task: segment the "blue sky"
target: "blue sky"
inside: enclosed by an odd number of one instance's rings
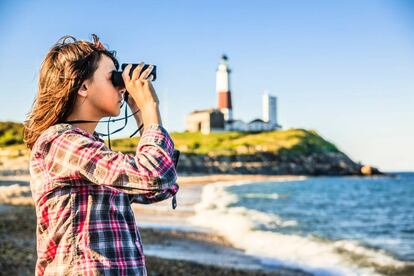
[[[299,127],[316,130],[355,160],[376,166],[383,170],[414,170],[414,108],[414,4],[409,1],[169,1],[71,1],[62,4],[57,1],[3,1],[0,5],[0,120],[24,121],[35,96],[40,63],[51,46],[63,35],[70,34],[80,39],[90,40],[92,33],[96,33],[107,47],[116,51],[120,62],[145,62],[157,64],[158,79],[153,83],[159,96],[163,122],[168,131],[184,131],[186,115],[195,109],[216,107],[215,73],[221,54],[227,53],[232,70],[231,81],[234,118],[248,121],[261,117],[261,95],[265,89],[278,97],[278,122],[285,128]],[[121,135],[128,136],[134,129],[132,123]],[[105,131],[104,124],[96,130]]]

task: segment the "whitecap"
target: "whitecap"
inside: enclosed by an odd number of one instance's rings
[[[344,240],[338,241],[331,241],[312,236],[303,237],[298,235],[288,234],[283,234],[273,231],[264,231],[259,227],[264,225],[269,226],[282,227],[298,225],[296,220],[284,220],[277,215],[269,214],[254,210],[249,210],[243,207],[230,206],[239,200],[238,196],[227,191],[226,187],[237,185],[247,185],[253,182],[241,181],[233,184],[225,183],[217,183],[206,185],[203,189],[200,203],[195,206],[195,215],[189,219],[190,223],[199,226],[209,228],[227,238],[235,247],[243,250],[248,254],[254,255],[263,258],[263,262],[278,264],[298,268],[319,275],[377,275],[375,266],[383,266],[399,267],[404,266],[404,262],[399,261],[382,251],[365,248],[357,242]]]

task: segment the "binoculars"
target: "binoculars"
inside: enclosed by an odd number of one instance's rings
[[[120,71],[112,71],[111,81],[115,87],[125,87],[125,85],[124,81],[122,77],[122,73],[125,69],[128,64],[124,63],[123,63],[121,67],[122,70]],[[152,81],[155,81],[156,77],[156,67],[157,66],[153,65],[153,68],[149,76],[153,75]],[[129,73],[130,78],[132,78],[132,76],[134,69],[140,64],[132,64],[132,66]],[[148,64],[144,64],[143,68],[141,71],[141,73],[147,69],[150,65]]]

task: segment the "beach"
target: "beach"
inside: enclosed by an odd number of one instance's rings
[[[222,236],[208,228],[196,226],[190,220],[195,214],[195,205],[200,202],[202,190],[205,185],[217,183],[231,183],[241,181],[256,181],[297,179],[297,176],[238,175],[200,175],[198,176],[179,176],[177,181],[181,187],[177,197],[177,209],[172,209],[171,199],[153,204],[148,205],[136,204],[133,207],[137,223],[143,238],[145,255],[149,256],[172,260],[183,260],[197,263],[199,265],[209,265],[229,269],[237,269],[256,276],[258,272],[273,275],[309,275],[300,270],[265,262],[262,258],[247,254]]]
[[[195,214],[194,206],[200,201],[201,191],[205,185],[220,182],[253,181],[292,178],[292,176],[238,175],[201,175],[193,176],[179,175],[177,181],[180,185],[180,189],[177,195],[177,208],[172,210],[171,199],[149,205],[137,204],[132,205],[142,239],[147,268],[150,275],[309,275],[301,270],[263,262],[264,260],[248,254],[234,247],[228,240],[209,229],[192,225],[188,220]],[[36,219],[29,185],[30,177],[25,165],[28,160],[24,157],[8,160],[2,160],[0,170],[0,275],[33,275],[36,256]]]
[[[172,198],[152,204],[131,204],[141,237],[149,275],[412,275],[414,266],[412,262],[401,260],[378,247],[366,245],[347,239],[329,239],[305,234],[300,235],[284,230],[297,227],[297,222],[316,217],[320,220],[326,215],[327,221],[320,223],[314,219],[303,225],[311,225],[324,227],[349,221],[344,219],[331,223],[335,217],[340,217],[347,208],[353,212],[349,207],[355,198],[353,187],[358,190],[357,199],[364,195],[369,196],[373,192],[369,190],[364,193],[362,189],[368,189],[386,185],[397,188],[399,179],[343,177],[339,178],[290,176],[212,174],[208,175],[178,175],[177,182],[180,187],[176,196],[177,202],[176,210],[172,208]],[[0,275],[33,275],[36,258],[36,218],[29,184],[30,178],[26,165],[28,161],[25,156],[0,160]],[[288,210],[287,201],[293,209],[298,204],[300,210],[316,213],[301,218],[287,219],[288,215],[278,216]],[[239,206],[241,200],[246,204],[253,201],[254,206],[275,206],[277,215],[272,215]],[[324,201],[319,198],[331,190],[331,194],[342,194],[342,200],[336,197],[335,204],[341,203],[348,207],[335,208],[330,200]],[[409,239],[397,246],[397,253],[410,252],[410,245],[404,246]],[[389,240],[385,237],[380,239],[369,239],[383,244]],[[315,206],[324,202],[329,205],[321,209]],[[371,218],[376,204],[369,208]],[[351,198],[345,197],[345,188],[349,191]],[[397,181],[396,185],[386,181]],[[345,226],[335,229],[349,229]],[[357,214],[363,214],[361,208]],[[337,210],[337,214],[328,214]],[[270,190],[265,192],[267,186]],[[388,220],[383,223],[389,224]]]

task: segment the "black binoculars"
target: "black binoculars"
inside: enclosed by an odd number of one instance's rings
[[[125,85],[124,81],[122,77],[122,73],[125,69],[128,64],[124,63],[123,63],[121,67],[122,70],[120,71],[112,71],[111,81],[115,87],[125,87]],[[157,66],[153,65],[153,68],[149,76],[153,75],[152,76],[152,81],[155,81],[156,77],[156,67]],[[134,70],[139,64],[132,64],[132,66],[129,73],[130,78],[132,78],[132,74]],[[143,68],[141,71],[141,73],[147,69],[150,65],[148,64],[144,64]]]

